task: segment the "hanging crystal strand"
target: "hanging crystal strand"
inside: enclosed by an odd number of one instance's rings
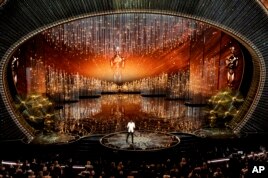
[[[74,25],[75,24],[71,23],[70,28],[71,28],[70,32],[70,36],[69,40],[70,44],[70,47],[71,51],[70,49],[69,54],[73,53],[71,52],[74,51],[75,36]]]
[[[101,53],[102,48],[101,33],[101,27],[100,29],[101,25],[100,27],[101,22],[99,21],[101,21],[101,17],[99,15],[98,20],[96,23],[97,27],[96,26],[97,30],[97,42],[98,48],[97,46],[98,51],[98,55],[102,54]]]
[[[83,26],[83,43],[84,41],[83,50],[83,54],[86,55],[88,54],[88,34],[89,32],[87,30],[87,24],[88,20],[84,19],[86,20],[82,20],[84,21]]]
[[[45,92],[48,97],[50,97],[50,92],[49,83],[50,77],[49,70],[48,66],[45,66],[46,71],[45,76],[46,85],[45,88],[46,86],[46,91]]]
[[[52,69],[51,67],[52,72],[51,79],[51,86],[53,94],[53,99],[56,103],[57,101],[57,91],[56,84],[57,86],[56,81],[56,70],[54,69],[54,65]]]
[[[101,38],[100,37],[101,41],[101,55],[105,58],[103,59],[107,59],[105,57],[105,46],[106,48],[105,40],[106,42],[105,38],[107,37],[106,34],[107,29],[104,28],[105,21],[103,16],[101,16],[100,24]]]
[[[62,41],[63,43],[63,25],[59,25],[58,29],[59,27],[59,33],[60,31],[59,36],[59,45],[58,49],[62,52],[63,46]]]
[[[109,16],[105,16],[104,19],[104,23],[103,27],[104,29],[106,25],[107,29],[106,31],[105,46],[105,54],[106,54],[105,56],[107,60],[109,60],[111,56],[110,57],[110,52],[111,40],[110,42],[111,38],[111,31],[112,31],[111,27],[110,18]]]
[[[70,77],[69,91],[70,93],[70,100],[71,102],[75,101],[75,97],[74,92],[75,94],[74,90],[75,92],[75,83],[74,78],[75,78],[73,73],[72,73],[69,75]]]
[[[48,86],[49,96],[54,100],[53,96],[54,98],[54,91],[52,87],[53,83],[53,77],[51,67],[52,66],[48,66]]]
[[[74,76],[75,77],[74,82],[74,87],[75,85],[74,92],[74,100],[77,101],[79,100],[79,90],[80,86],[79,77],[78,71]]]
[[[64,53],[67,49],[67,29],[66,31],[67,25],[65,24],[62,25],[63,31],[63,39],[62,44]]]
[[[70,23],[67,23],[65,26],[65,51],[68,52],[68,50],[70,43],[69,42],[70,38],[69,34],[70,36],[69,32],[70,34],[69,25],[70,27]]]
[[[82,78],[84,79],[84,86],[83,90],[84,92],[83,96],[89,96],[89,90],[90,90],[88,86],[88,78],[86,77]]]
[[[83,77],[83,96],[88,96],[88,92],[87,89],[88,91],[87,84],[87,78],[85,77]]]
[[[55,101],[56,97],[55,99],[55,90],[54,86],[56,86],[54,84],[55,80],[54,82],[55,78],[55,73],[54,68],[52,68],[50,67],[51,76],[50,77],[50,88],[52,93],[51,94],[54,101]]]
[[[74,37],[74,33],[73,29],[74,31],[73,24],[74,23],[70,23],[69,27],[68,31],[69,29],[68,40],[69,38],[68,42],[69,40],[69,46],[70,50],[67,51],[69,52],[70,54],[72,49],[73,51],[73,45]]]
[[[83,85],[82,89],[82,93],[81,96],[85,97],[83,96],[87,96],[87,92],[86,89],[87,91],[86,85],[87,87],[87,78],[83,76],[82,79]]]
[[[91,35],[90,36],[91,32],[89,29],[89,21],[87,20],[85,20],[85,50],[86,48],[85,53],[87,56],[89,53],[89,47]]]
[[[203,32],[203,47],[202,51],[203,49],[202,65],[201,64],[202,73],[201,78],[202,76],[202,84],[200,82],[201,92],[200,90],[201,94],[201,99],[200,104],[203,104],[205,99],[205,94],[203,88],[204,90],[204,86],[207,86],[207,81],[204,75],[205,75],[207,69],[206,62],[206,29],[204,29]],[[202,85],[203,83],[205,85]]]
[[[63,85],[64,87],[63,83],[62,70],[58,70],[57,78],[58,92],[59,98],[59,102],[65,101],[64,100],[64,98]]]
[[[98,80],[94,78],[93,83],[93,96],[97,96],[98,82]]]
[[[55,100],[58,104],[60,102],[59,99],[58,83],[58,71],[59,70],[55,69],[54,78],[55,76],[54,83],[55,96]]]
[[[61,82],[62,86],[61,84],[62,88],[63,98],[63,102],[68,99],[68,74],[64,71],[62,71],[62,81]]]
[[[87,36],[86,29],[86,21],[84,18],[82,21],[82,27],[80,28],[82,28],[81,32],[82,30],[81,38],[82,46],[82,50],[81,54],[83,55],[83,58],[86,54],[87,45],[86,41],[87,43],[87,38],[86,34]]]
[[[56,91],[57,102],[60,103],[62,98],[61,97],[62,93],[61,92],[62,84],[61,86],[60,73],[60,69],[54,69],[57,71],[55,73],[56,77],[55,81]]]
[[[89,96],[93,96],[93,82],[94,82],[91,76],[89,79],[88,86],[90,91],[89,92]]]
[[[219,46],[220,44],[219,49],[219,56],[218,61],[219,61],[217,65],[216,65],[218,70],[217,75],[218,73],[217,78],[217,90],[219,90],[220,86],[220,81],[221,77],[220,73],[221,65],[222,49],[222,31],[220,31],[220,42]]]
[[[81,55],[85,55],[86,49],[86,40],[85,25],[85,20],[82,20],[81,35],[81,46],[82,44],[81,51]]]
[[[72,81],[71,74],[68,74],[67,89],[67,94],[68,96],[67,101],[71,101],[72,99],[72,90],[73,86],[72,85]]]
[[[81,51],[81,37],[80,39],[81,33],[81,23],[76,23],[76,41],[75,45],[76,47],[75,54],[76,56],[79,55],[78,51]]]
[[[93,48],[92,46],[92,52],[95,54],[97,54],[97,48],[98,50],[97,45],[97,39],[96,34],[97,36],[96,25],[96,21],[92,21],[92,44]]]
[[[102,22],[103,18],[101,15],[99,18],[98,25],[99,33],[98,37],[99,37],[98,45],[99,43],[99,51],[100,53],[98,54],[103,55],[104,53],[103,54],[104,45],[104,40],[105,36],[104,36],[102,27],[103,21]]]

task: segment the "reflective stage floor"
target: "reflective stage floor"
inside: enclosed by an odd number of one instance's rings
[[[107,95],[103,95],[99,98],[81,99],[78,102],[74,103],[65,104],[63,109],[59,110],[62,120],[57,125],[59,132],[76,134],[80,136],[87,136],[93,134],[106,134],[123,131],[126,131],[127,122],[132,119],[135,122],[137,130],[150,130],[164,132],[182,132],[191,133],[201,128],[204,124],[204,118],[202,110],[202,107],[193,107],[185,106],[183,100],[167,100],[163,97],[143,97],[138,94],[109,94]]]
[[[93,98],[81,99],[77,102],[64,104],[62,108],[58,110],[61,120],[56,123],[55,126],[56,133],[42,134],[38,135],[34,140],[35,143],[43,143],[48,144],[61,143],[65,143],[76,140],[79,138],[95,135],[105,135],[120,132],[125,132],[127,124],[130,120],[134,121],[136,126],[135,130],[145,130],[153,132],[169,133],[173,132],[192,133],[203,128],[205,124],[203,109],[203,107],[194,107],[186,106],[184,100],[168,100],[164,97],[144,97],[139,94],[105,94],[98,98]]]

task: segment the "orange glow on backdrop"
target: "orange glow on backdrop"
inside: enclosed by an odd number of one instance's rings
[[[168,52],[167,54],[163,53],[162,55],[156,56],[154,58],[150,56],[138,56],[122,55],[125,59],[125,65],[122,69],[122,75],[124,81],[130,81],[140,79],[145,77],[154,76],[162,73],[166,73],[175,72],[186,67],[189,59],[187,52],[183,50],[185,45],[182,46],[182,47]],[[113,71],[110,65],[110,61],[108,57],[97,57],[93,60],[85,60],[79,64],[72,64],[75,65],[80,65],[74,68],[79,68],[79,73],[86,76],[90,76],[101,79],[111,81],[113,80]]]
[[[205,92],[209,94],[223,88],[227,87],[227,75],[226,60],[231,53],[230,48],[235,47],[235,54],[239,60],[239,64],[236,70],[234,85],[235,88],[239,88],[243,73],[243,55],[236,40],[217,29],[203,23],[189,19],[179,17],[151,14],[115,14],[113,15],[101,16],[78,20],[49,29],[37,35],[22,45],[15,56],[18,56],[21,65],[18,72],[24,74],[18,76],[18,86],[23,86],[18,89],[25,93],[25,81],[27,68],[35,68],[42,61],[42,67],[37,67],[37,71],[47,70],[46,68],[51,67],[59,78],[66,78],[67,74],[89,77],[105,81],[119,83],[130,82],[146,78],[159,76],[164,73],[170,75],[182,72],[189,72],[189,86],[190,92],[196,93]],[[112,68],[111,61],[117,53],[124,59],[124,65],[118,68],[117,76],[120,76],[120,82],[116,82],[114,77],[115,73]],[[47,78],[42,72],[37,72],[30,77],[34,78],[34,75],[43,75],[38,78]],[[41,84],[37,84],[44,89],[44,82]],[[69,83],[73,83],[70,78]],[[30,82],[30,78],[26,79]]]

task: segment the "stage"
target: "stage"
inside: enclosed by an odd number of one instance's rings
[[[176,146],[176,145],[180,143],[180,139],[176,136],[171,134],[152,131],[135,131],[134,136],[134,141],[132,144],[130,137],[128,143],[126,140],[127,133],[125,132],[121,132],[109,134],[105,136],[100,139],[100,142],[103,146],[114,149],[130,151],[151,151],[165,149]]]

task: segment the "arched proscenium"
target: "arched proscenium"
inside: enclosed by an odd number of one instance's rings
[[[239,133],[240,131],[265,130],[267,126],[267,121],[260,121],[265,119],[267,115],[268,98],[268,82],[266,81],[268,60],[268,42],[264,39],[268,39],[268,18],[267,11],[259,1],[249,0],[197,0],[193,1],[185,0],[162,0],[158,1],[152,0],[75,0],[35,0],[19,1],[11,0],[6,3],[3,9],[0,9],[0,57],[1,61],[0,66],[0,99],[1,121],[4,125],[9,119],[16,123],[27,138],[31,139],[33,135],[29,129],[24,128],[18,120],[14,111],[12,108],[7,83],[7,64],[10,57],[17,47],[31,37],[48,28],[77,19],[92,16],[117,13],[129,13],[133,12],[152,13],[181,16],[198,20],[214,26],[224,31],[238,40],[248,49],[252,57],[254,69],[253,74],[253,80],[247,97],[239,115],[233,121],[233,130]],[[4,139],[5,134],[1,133]]]

